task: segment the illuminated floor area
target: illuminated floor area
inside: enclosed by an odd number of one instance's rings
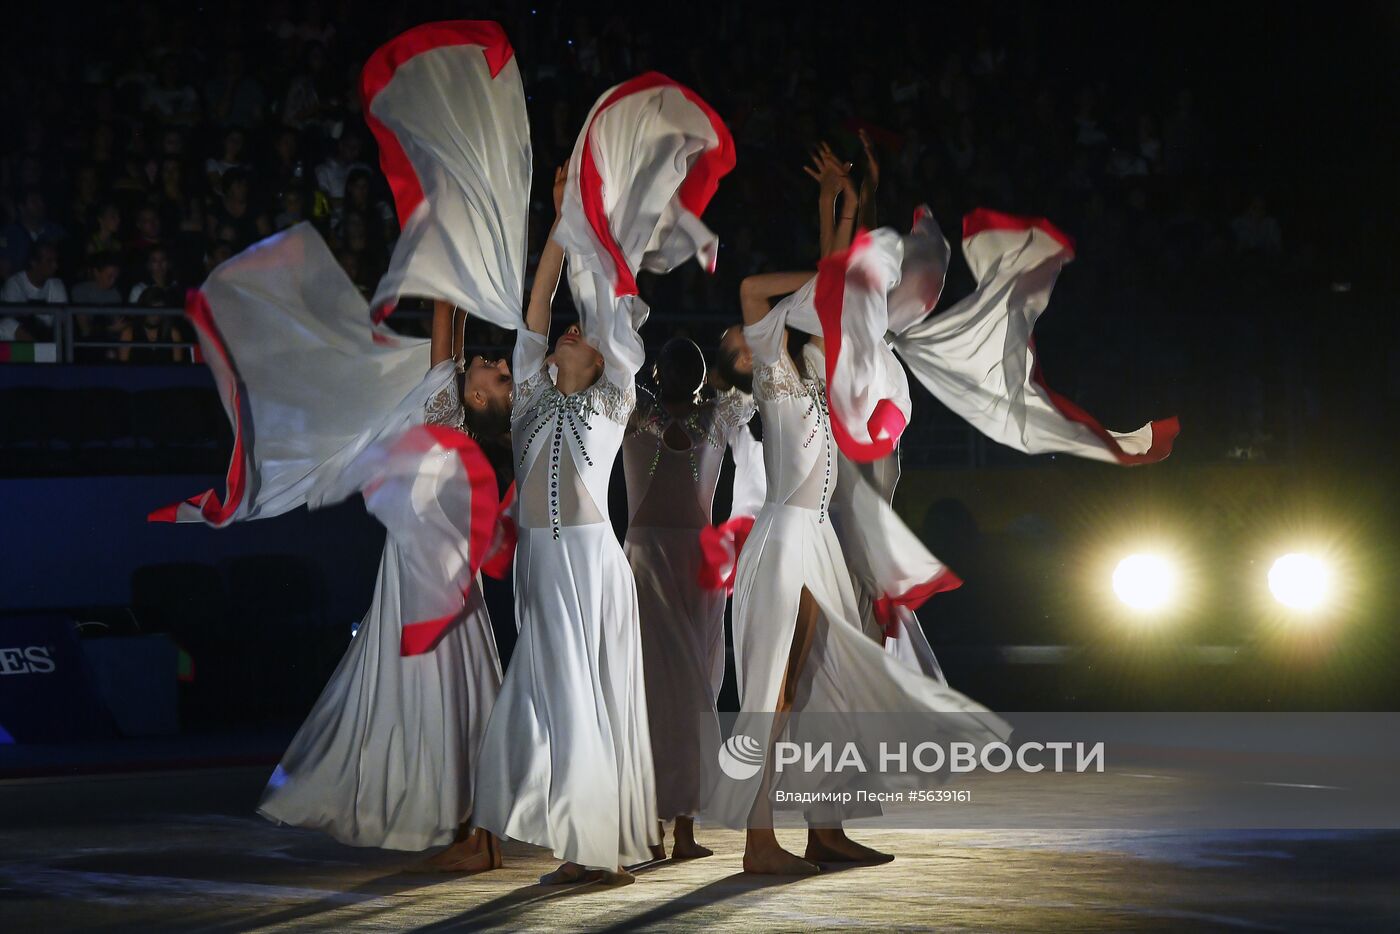
[[[541,851],[511,845],[505,870],[468,879],[414,871],[419,856],[343,848],[318,834],[271,826],[248,813],[265,768],[0,783],[0,930],[56,932],[81,929],[238,931],[641,930],[975,930],[1396,929],[1400,918],[1400,833],[962,831],[852,830],[853,836],[898,854],[887,867],[853,869],[795,881],[760,879],[740,873],[740,834],[701,827],[701,839],[717,850],[708,860],[647,866],[629,888],[543,889],[534,881],[554,863]],[[801,830],[780,832],[792,847],[801,846]]]

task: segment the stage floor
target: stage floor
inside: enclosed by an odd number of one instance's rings
[[[420,856],[343,847],[316,833],[271,826],[250,812],[268,769],[259,767],[65,779],[29,779],[0,782],[0,931],[293,931],[600,930],[811,931],[836,929],[1087,931],[1211,929],[1281,930],[1395,930],[1400,920],[1400,832],[968,831],[852,830],[852,836],[898,855],[890,866],[846,870],[793,881],[742,875],[740,834],[701,826],[700,839],[717,851],[711,859],[646,866],[628,888],[542,888],[534,883],[555,864],[543,851],[509,844],[506,869],[473,878],[416,872]],[[794,827],[779,835],[800,853],[804,832]]]

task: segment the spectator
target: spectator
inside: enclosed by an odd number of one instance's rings
[[[72,302],[77,305],[122,305],[121,293],[115,286],[120,275],[121,265],[118,255],[114,253],[93,253],[88,259],[88,278],[73,287],[71,295]]]
[[[124,345],[115,351],[115,359],[122,363],[155,364],[184,363],[190,359],[190,353],[186,347],[157,346],[184,343],[191,339],[179,317],[168,314],[146,313],[130,321],[124,321],[116,336]],[[142,293],[140,305],[144,309],[156,309],[172,307],[176,298],[162,288],[149,288]]]
[[[160,212],[154,204],[147,203],[138,208],[133,231],[126,244],[126,253],[143,256],[153,247],[162,241],[162,226]]]
[[[120,229],[121,225],[121,211],[115,202],[109,201],[102,204],[96,215],[94,227],[84,246],[84,253],[89,256],[106,253],[118,253],[121,249]]]
[[[265,95],[262,87],[255,77],[247,73],[246,58],[241,48],[230,48],[224,54],[220,73],[206,85],[205,95],[209,119],[219,125],[226,127],[257,127],[262,123],[265,104]]]
[[[63,229],[47,219],[47,209],[44,197],[39,188],[26,188],[17,201],[17,218],[0,235],[0,255],[6,268],[0,271],[6,275],[17,274],[27,266],[34,245],[40,241],[59,242],[64,234]]]
[[[161,62],[158,80],[146,88],[143,106],[146,112],[165,123],[181,125],[195,125],[199,118],[199,100],[196,90],[181,76],[181,64],[175,56],[167,55]]]
[[[359,213],[372,222],[368,235],[380,249],[393,239],[396,223],[394,210],[386,200],[372,198],[371,174],[368,168],[357,168],[349,174],[345,188],[345,196],[340,208],[332,217],[333,230],[340,231],[345,213]]]
[[[223,133],[220,155],[206,160],[205,171],[210,188],[215,191],[221,190],[222,180],[225,174],[232,169],[246,169],[245,155],[246,137],[244,130],[238,127],[230,127]]]
[[[223,190],[207,220],[210,239],[228,242],[236,252],[271,233],[271,226],[266,217],[255,209],[251,199],[251,184],[245,172],[240,169],[229,170],[224,177]]]
[[[100,200],[100,181],[96,165],[87,162],[79,168],[74,177],[74,188],[68,203],[67,219],[69,228],[80,230],[86,227],[88,219],[97,211]]]
[[[26,269],[16,273],[6,280],[0,291],[0,301],[15,304],[67,304],[68,296],[64,284],[58,277],[58,250],[56,245],[48,241],[38,241],[30,251]],[[27,317],[28,323],[15,317],[8,317],[0,321],[0,339],[17,339],[48,340],[52,337],[53,315],[40,314]]]
[[[291,81],[281,107],[282,122],[286,126],[299,131],[317,127],[325,130],[327,117],[333,114],[338,104],[330,84],[324,47],[318,43],[310,43],[304,50],[305,70]]]
[[[284,192],[293,187],[301,187],[307,184],[305,164],[300,154],[300,144],[297,132],[289,128],[283,128],[277,132],[273,145],[271,165],[261,176],[277,189]]]
[[[164,246],[156,245],[147,252],[144,279],[131,287],[128,297],[128,303],[134,305],[142,302],[143,295],[149,290],[157,289],[163,297],[178,296],[178,289],[175,284],[169,251]]]
[[[363,142],[358,133],[346,131],[342,134],[337,142],[335,153],[324,162],[317,166],[315,174],[318,187],[331,199],[333,205],[338,204],[345,196],[346,183],[351,173],[356,171],[369,172],[369,166],[360,160]]]
[[[281,211],[275,217],[273,226],[279,232],[307,219],[305,192],[296,186],[283,190],[280,200]]]
[[[1265,198],[1257,195],[1251,199],[1247,209],[1232,221],[1231,228],[1237,248],[1240,252],[1258,254],[1279,254],[1282,250],[1281,228],[1278,220],[1269,214]]]

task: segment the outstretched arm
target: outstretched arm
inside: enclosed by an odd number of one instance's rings
[[[564,252],[553,236],[558,222],[567,172],[565,167],[560,167],[555,174],[553,189],[553,199],[555,210],[555,219],[552,225],[536,271],[525,316],[525,326],[532,332],[547,335],[550,327],[552,302],[557,289],[564,262]]]
[[[743,320],[746,325],[756,324],[767,315],[771,307],[770,303],[771,299],[791,293],[802,287],[813,277],[814,273],[808,271],[798,272],[766,273],[750,276],[744,279],[740,287],[740,297]]]

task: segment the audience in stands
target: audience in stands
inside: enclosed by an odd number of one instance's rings
[[[1074,303],[1077,338],[1043,335],[1070,373],[1093,371],[1105,386],[1135,385],[1166,412],[1183,391],[1166,361],[1169,353],[1129,353],[1132,343],[1161,341],[1174,311],[1232,309],[1231,293],[1257,295],[1258,281],[1242,283],[1235,268],[1297,270],[1295,255],[1284,262],[1284,226],[1264,198],[1279,188],[1220,171],[1211,149],[1220,135],[1190,89],[1121,92],[1111,84],[1086,82],[1053,63],[1038,29],[1051,14],[1033,5],[1020,7],[1008,28],[957,29],[930,55],[926,34],[859,27],[847,38],[721,0],[703,28],[678,36],[663,21],[617,14],[578,16],[556,0],[527,5],[490,4],[479,15],[500,17],[516,49],[528,100],[536,167],[566,161],[587,108],[604,88],[647,69],[657,68],[694,87],[722,115],[737,141],[738,162],[705,217],[722,238],[718,276],[692,270],[641,285],[657,307],[725,322],[737,315],[737,281],[749,272],[811,264],[816,254],[808,181],[799,170],[809,147],[823,138],[859,165],[858,128],[875,138],[881,162],[879,221],[900,225],[925,201],[955,242],[960,214],[977,205],[1051,218],[1074,237],[1082,259],[1057,287],[1057,300]],[[358,288],[369,294],[392,252],[398,221],[358,99],[359,68],[376,46],[424,17],[356,0],[330,7],[314,0],[255,0],[243,5],[190,6],[166,0],[92,7],[63,55],[48,56],[46,42],[16,43],[0,105],[14,134],[0,143],[0,268],[5,302],[65,302],[69,296],[57,269],[83,270],[73,301],[175,309],[213,267],[263,237],[303,221],[316,225]],[[181,322],[143,314],[120,327],[79,322],[80,339],[150,342],[182,332]],[[52,336],[51,321],[1,308],[0,340]],[[551,212],[547,196],[532,200],[531,251],[536,255]],[[1103,414],[1129,424],[1144,406],[1109,393]],[[955,258],[947,298],[958,298],[971,277]],[[111,356],[112,360],[166,360],[157,347]],[[1060,383],[1063,392],[1093,394],[1094,386]],[[1163,314],[1120,314],[1153,303]],[[474,323],[476,341],[500,338]]]

